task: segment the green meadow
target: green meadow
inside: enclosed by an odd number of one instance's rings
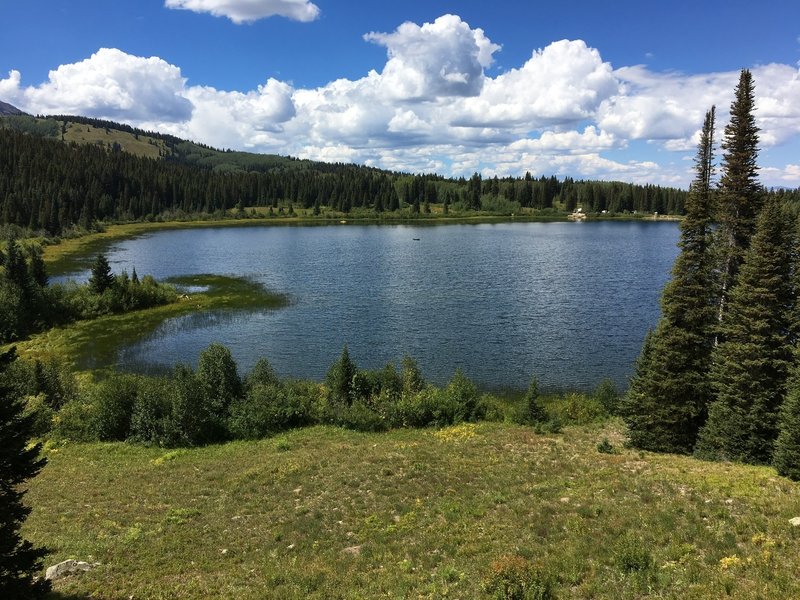
[[[47,444],[48,465],[31,483],[27,501],[34,509],[23,530],[30,540],[53,549],[48,564],[71,558],[98,564],[93,570],[58,581],[54,590],[68,598],[470,598],[482,597],[583,598],[790,598],[800,596],[795,560],[800,556],[800,529],[788,521],[800,513],[797,487],[768,468],[704,462],[687,457],[656,454],[624,449],[621,421],[566,427],[561,434],[538,434],[530,427],[499,423],[462,424],[443,429],[400,430],[369,435],[326,426],[300,429],[265,440],[174,450],[128,444]],[[528,596],[511,595],[521,589],[533,590]]]

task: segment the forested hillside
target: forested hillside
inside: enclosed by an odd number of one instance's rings
[[[484,179],[477,173],[470,178],[448,179],[435,175],[411,175],[355,165],[322,163],[277,156],[218,150],[177,138],[96,119],[64,116],[41,118],[18,115],[0,118],[0,222],[56,235],[73,226],[88,228],[96,221],[183,218],[198,214],[221,214],[233,208],[283,206],[348,213],[357,208],[377,214],[406,208],[412,213],[430,211],[431,205],[439,205],[444,212],[451,210],[509,214],[539,209],[571,211],[580,206],[587,212],[636,212],[682,213],[686,192],[677,189],[612,182],[580,181],[552,176]]]

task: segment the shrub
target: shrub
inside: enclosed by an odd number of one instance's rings
[[[648,570],[653,566],[654,562],[651,554],[649,550],[641,539],[632,534],[627,534],[618,542],[614,553],[615,563],[623,573],[643,572]]]
[[[608,415],[616,415],[618,410],[618,406],[620,398],[615,388],[614,382],[610,379],[606,378],[599,383],[593,392],[592,399],[599,403]]]
[[[550,411],[554,418],[558,418],[561,422],[572,425],[583,425],[599,421],[607,417],[607,414],[602,405],[594,398],[578,393],[569,393],[550,404]]]
[[[169,386],[165,380],[153,378],[144,378],[141,382],[132,413],[130,432],[132,439],[141,443],[168,446],[176,445],[177,441],[174,429],[171,422],[171,396]]]
[[[199,382],[203,399],[203,410],[209,430],[207,442],[222,441],[226,436],[227,420],[231,403],[236,399],[242,397],[242,385],[237,370],[237,366],[228,348],[218,343],[213,343],[200,354],[196,376]]]
[[[108,379],[95,387],[91,392],[94,408],[92,415],[91,429],[95,438],[104,441],[124,440],[130,435],[131,421],[139,386],[139,380],[136,376],[124,374],[115,374]]]
[[[528,424],[532,425],[544,423],[548,420],[548,415],[542,403],[538,387],[538,379],[534,376],[531,380],[522,402],[521,410],[517,411],[515,421],[521,424]]]
[[[96,439],[93,422],[94,405],[82,398],[76,398],[66,403],[55,415],[53,419],[54,426],[52,432],[58,438],[67,439],[75,441],[95,441]]]
[[[338,424],[349,429],[365,432],[370,432],[385,431],[388,427],[386,420],[379,414],[369,407],[361,400],[356,400],[346,407],[342,407],[337,411],[336,420]]]
[[[479,396],[476,385],[470,381],[459,368],[455,372],[449,383],[444,390],[444,398],[445,402],[443,408],[451,411],[449,418],[447,423],[439,423],[440,425],[465,421],[473,421],[480,418],[479,410]]]
[[[276,385],[280,384],[280,379],[267,359],[262,357],[255,364],[249,373],[245,376],[245,388],[248,390],[258,385]]]
[[[218,437],[218,430],[222,429],[207,402],[200,382],[190,366],[180,364],[175,367],[170,381],[171,395],[171,403],[170,430],[174,443],[182,445],[200,445],[215,441]]]
[[[603,438],[603,440],[597,444],[597,448],[598,452],[608,454],[616,454],[616,450],[607,438]]]
[[[502,600],[549,600],[554,598],[551,583],[544,573],[529,561],[518,555],[501,557],[491,564],[489,573],[483,580],[483,588],[493,599]]]
[[[44,394],[25,397],[25,404],[24,417],[30,419],[31,423],[31,435],[38,437],[42,437],[49,433],[53,426],[53,420],[56,412],[50,407]]]

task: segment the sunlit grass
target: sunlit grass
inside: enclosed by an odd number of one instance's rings
[[[621,423],[613,421],[604,425],[566,429],[562,435],[537,435],[528,427],[486,423],[436,430],[402,430],[381,434],[361,434],[323,426],[294,431],[273,439],[177,451],[120,444],[68,444],[49,453],[49,464],[33,482],[26,501],[35,508],[24,531],[35,542],[53,547],[52,563],[71,557],[101,563],[95,570],[56,584],[58,591],[100,598],[275,598],[480,597],[492,564],[505,557],[540,568],[559,598],[790,598],[800,596],[795,560],[800,553],[800,530],[788,523],[798,512],[798,487],[768,469],[706,462],[623,449]],[[619,450],[616,454],[599,453],[595,446],[605,437]]]

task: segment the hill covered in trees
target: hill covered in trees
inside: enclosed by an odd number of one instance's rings
[[[322,163],[286,157],[219,150],[170,136],[102,120],[70,116],[38,117],[17,114],[0,118],[0,222],[55,235],[75,226],[89,229],[95,221],[122,221],[187,218],[200,214],[222,215],[235,208],[258,207],[313,209],[314,215],[326,210],[347,214],[356,209],[378,217],[384,213],[407,209],[409,214],[431,211],[433,205],[442,213],[478,211],[495,214],[516,214],[550,210],[569,212],[580,206],[587,212],[658,212],[664,214],[682,214],[686,192],[680,189],[617,182],[583,181],[552,176],[531,176],[483,179],[477,172],[470,179],[392,172],[359,165]]]

